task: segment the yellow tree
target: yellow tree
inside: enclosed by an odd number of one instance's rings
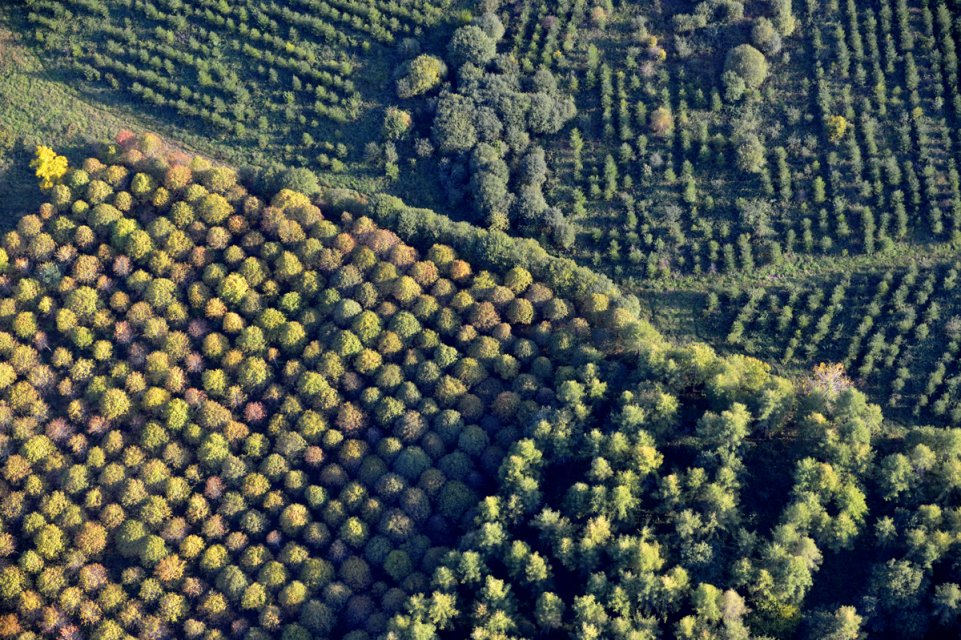
[[[66,157],[58,155],[53,149],[42,145],[37,147],[34,160],[30,162],[30,167],[35,169],[35,174],[40,180],[40,185],[42,189],[50,189],[66,174],[68,167],[68,162]]]
[[[840,115],[832,115],[827,120],[827,127],[829,139],[832,143],[836,143],[842,140],[848,128],[849,124],[846,118]]]

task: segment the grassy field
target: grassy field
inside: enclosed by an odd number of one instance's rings
[[[190,120],[174,118],[153,108],[138,104],[107,88],[78,82],[73,70],[54,64],[49,54],[40,54],[28,43],[30,27],[17,9],[0,7],[0,215],[6,218],[35,203],[21,201],[23,189],[15,189],[29,173],[26,167],[37,143],[56,144],[60,151],[74,158],[84,157],[90,144],[109,140],[122,129],[155,131],[184,149],[239,166],[246,165],[262,166],[282,160],[274,148],[268,151],[232,141],[229,135],[211,136],[209,129],[199,131]],[[363,164],[357,140],[367,140],[379,130],[381,116],[375,102],[367,102],[357,122],[331,128],[333,137],[349,136],[355,139],[353,156],[342,173],[325,173],[324,182],[329,186],[354,188],[370,192],[385,187],[384,179]],[[388,61],[373,56],[364,76],[363,88],[366,93],[381,96],[389,76]]]
[[[13,29],[6,11],[0,11],[0,103],[3,107],[0,111],[0,217],[6,225],[14,217],[36,206],[36,194],[22,186],[33,179],[28,164],[36,144],[56,144],[62,151],[79,158],[89,142],[110,139],[119,129],[130,126],[130,120],[104,106],[89,103],[46,70],[36,55],[24,45],[23,38]]]

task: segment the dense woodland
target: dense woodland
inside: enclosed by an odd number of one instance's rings
[[[16,210],[0,229],[0,639],[555,640],[951,638],[961,636],[961,159],[960,3],[944,0],[16,0],[0,8],[0,197],[15,192]]]

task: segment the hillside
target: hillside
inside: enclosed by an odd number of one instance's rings
[[[818,632],[863,619],[849,604],[857,602],[874,629],[909,634],[952,620],[950,595],[958,586],[938,581],[939,567],[950,559],[953,520],[930,500],[949,506],[957,433],[921,428],[893,441],[876,408],[835,371],[821,370],[803,389],[770,374],[766,364],[741,356],[720,359],[705,344],[673,348],[610,294],[585,292],[567,300],[519,266],[500,274],[473,267],[443,243],[419,252],[364,216],[324,214],[305,196],[286,189],[265,200],[248,192],[232,170],[125,135],[74,169],[48,149],[34,163],[51,199],[3,237],[4,288],[0,326],[4,468],[0,584],[3,636],[24,637],[42,630],[98,638],[241,635],[245,638],[326,636],[461,637],[465,634],[590,629],[613,634],[662,628],[681,635]],[[819,609],[839,596],[836,575],[819,581],[819,567],[859,554],[869,581],[845,582],[845,609]],[[354,202],[400,223],[407,210]],[[904,476],[905,467],[921,464],[931,474]],[[578,289],[569,268],[552,271]],[[914,618],[902,615],[904,599],[916,606]],[[778,469],[758,464],[779,456]]]
[[[956,0],[290,0],[13,0],[0,6],[0,638],[324,638],[405,640],[945,638],[959,635],[961,347],[958,47],[961,43],[961,4]]]
[[[953,379],[956,310],[950,286],[961,203],[957,163],[957,42],[961,34],[954,1],[900,0],[894,4],[829,0],[759,2],[718,1],[652,3],[517,0],[513,2],[267,2],[204,3],[103,0],[36,1],[8,15],[9,26],[35,45],[51,75],[90,102],[165,133],[212,157],[262,168],[300,166],[318,171],[325,185],[388,193],[476,224],[538,239],[547,249],[598,270],[641,297],[653,322],[677,339],[704,339],[722,351],[760,354],[789,376],[802,376],[819,362],[842,362],[858,383],[898,421],[946,423],[959,406]],[[902,287],[908,292],[893,323],[842,323],[842,308],[853,318],[875,317],[881,288]],[[4,90],[17,99],[28,77]],[[912,293],[931,276],[933,291]],[[76,111],[74,98],[53,111]]]

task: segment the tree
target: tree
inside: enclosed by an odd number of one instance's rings
[[[456,94],[445,94],[439,99],[432,129],[433,136],[441,151],[447,153],[468,151],[478,142],[477,131],[474,123],[475,111],[475,104],[470,98]]]
[[[41,527],[34,535],[33,539],[36,552],[42,557],[47,560],[52,560],[58,557],[63,551],[65,547],[64,535],[61,529],[55,525],[48,524]]]
[[[542,92],[538,92],[530,95],[530,105],[528,113],[528,125],[531,132],[538,134],[553,134],[559,132],[567,122],[571,120],[576,114],[576,107],[572,97],[555,95]]]
[[[618,177],[617,164],[612,156],[609,154],[605,157],[604,170],[604,197],[607,201],[613,199],[618,187]]]
[[[820,204],[826,201],[826,184],[824,180],[821,176],[815,176],[812,186],[812,198],[815,203]]]
[[[457,67],[470,63],[482,67],[492,60],[496,54],[496,41],[479,27],[474,25],[466,25],[455,30],[448,45],[448,59]]]
[[[961,588],[958,584],[952,583],[937,584],[933,600],[936,614],[942,625],[948,626],[956,623],[961,607]]]
[[[719,415],[708,412],[699,420],[696,428],[697,436],[703,440],[704,444],[720,452],[733,453],[750,432],[749,426],[751,417],[745,406],[739,403],[734,403],[729,410],[724,411]]]
[[[782,44],[782,40],[781,35],[770,20],[765,17],[760,17],[755,20],[751,35],[754,45],[763,52],[768,55],[775,55],[781,50]]]
[[[829,140],[833,143],[838,143],[843,139],[848,128],[849,124],[845,117],[838,115],[834,115],[827,118],[826,124],[828,133]]]
[[[417,57],[408,64],[402,76],[397,80],[396,87],[398,97],[404,99],[410,98],[424,94],[435,88],[440,84],[447,72],[446,64],[439,57],[424,54]]]
[[[203,186],[212,192],[225,193],[237,184],[237,172],[230,167],[214,167],[202,173],[201,181]]]
[[[501,40],[505,33],[505,28],[501,20],[493,10],[487,10],[475,19],[474,23],[479,27],[492,39],[496,42]]]
[[[602,29],[606,26],[609,16],[605,8],[599,5],[595,5],[591,10],[590,14],[591,22],[600,29]]]
[[[413,568],[409,555],[405,552],[401,550],[393,550],[387,556],[383,565],[384,570],[395,580],[399,582],[405,579],[411,572]]]
[[[394,141],[402,139],[408,132],[413,122],[410,113],[393,106],[386,108],[382,128],[382,132],[385,139]]]
[[[538,624],[545,629],[554,629],[562,626],[565,607],[563,600],[558,596],[551,592],[544,592],[539,595],[535,607],[535,614]]]
[[[102,415],[109,420],[114,420],[123,417],[130,410],[131,404],[129,399],[126,393],[119,389],[109,389],[101,395],[99,403],[99,408]]]
[[[249,286],[245,278],[240,273],[230,273],[220,283],[218,294],[220,298],[229,304],[236,305],[240,303],[249,290]]]
[[[293,191],[307,195],[312,195],[320,192],[321,188],[316,174],[309,169],[302,167],[285,169],[280,175],[277,182],[277,189],[289,189]]]
[[[480,220],[488,221],[496,214],[505,215],[510,208],[513,199],[509,189],[509,169],[498,148],[489,144],[481,143],[474,148],[471,157],[471,185],[474,196],[474,204]]]
[[[286,507],[282,513],[280,523],[283,530],[289,534],[293,534],[297,532],[307,525],[309,521],[307,508],[303,505],[299,504],[293,504]]]
[[[672,133],[674,127],[673,116],[669,108],[665,106],[662,106],[652,112],[650,116],[650,127],[652,132],[659,137],[666,137]]]
[[[753,133],[747,133],[741,135],[736,141],[736,157],[737,167],[741,170],[749,173],[758,174],[762,172],[766,164],[765,151],[764,147],[757,135]]]
[[[862,619],[853,606],[842,606],[832,613],[823,612],[816,617],[808,636],[812,640],[857,640],[862,637],[861,627]]]
[[[207,435],[200,447],[198,451],[198,457],[200,461],[211,468],[216,469],[230,455],[230,450],[228,442],[221,434],[215,432]]]
[[[267,603],[267,593],[263,585],[258,582],[252,582],[246,589],[241,599],[241,608],[245,609],[258,611],[264,607]]]
[[[912,609],[918,605],[922,592],[922,588],[926,579],[924,570],[907,560],[890,559],[884,564],[875,567],[872,578],[872,589],[877,595],[882,606],[891,609]]]
[[[788,36],[792,34],[796,27],[796,20],[792,12],[792,0],[771,0],[773,15],[773,21],[779,32],[784,36]]]
[[[48,147],[40,145],[36,147],[35,158],[30,162],[30,167],[34,169],[36,177],[40,179],[40,187],[43,189],[50,189],[64,177],[68,169],[68,162],[66,157],[57,155],[55,151]]]
[[[0,598],[9,601],[19,596],[24,590],[26,583],[26,578],[22,570],[14,565],[8,565],[0,569]]]
[[[764,55],[753,46],[747,44],[743,44],[736,47],[729,52],[725,62],[724,72],[733,74],[744,82],[745,87],[751,90],[758,89],[766,79],[768,72],[768,63]]]
[[[579,129],[575,128],[571,130],[570,139],[571,152],[573,167],[573,176],[575,180],[579,180],[583,169],[582,150],[583,152],[584,141]]]
[[[196,208],[202,219],[209,224],[215,225],[224,222],[233,212],[233,208],[223,195],[214,193],[203,196],[199,201]]]

